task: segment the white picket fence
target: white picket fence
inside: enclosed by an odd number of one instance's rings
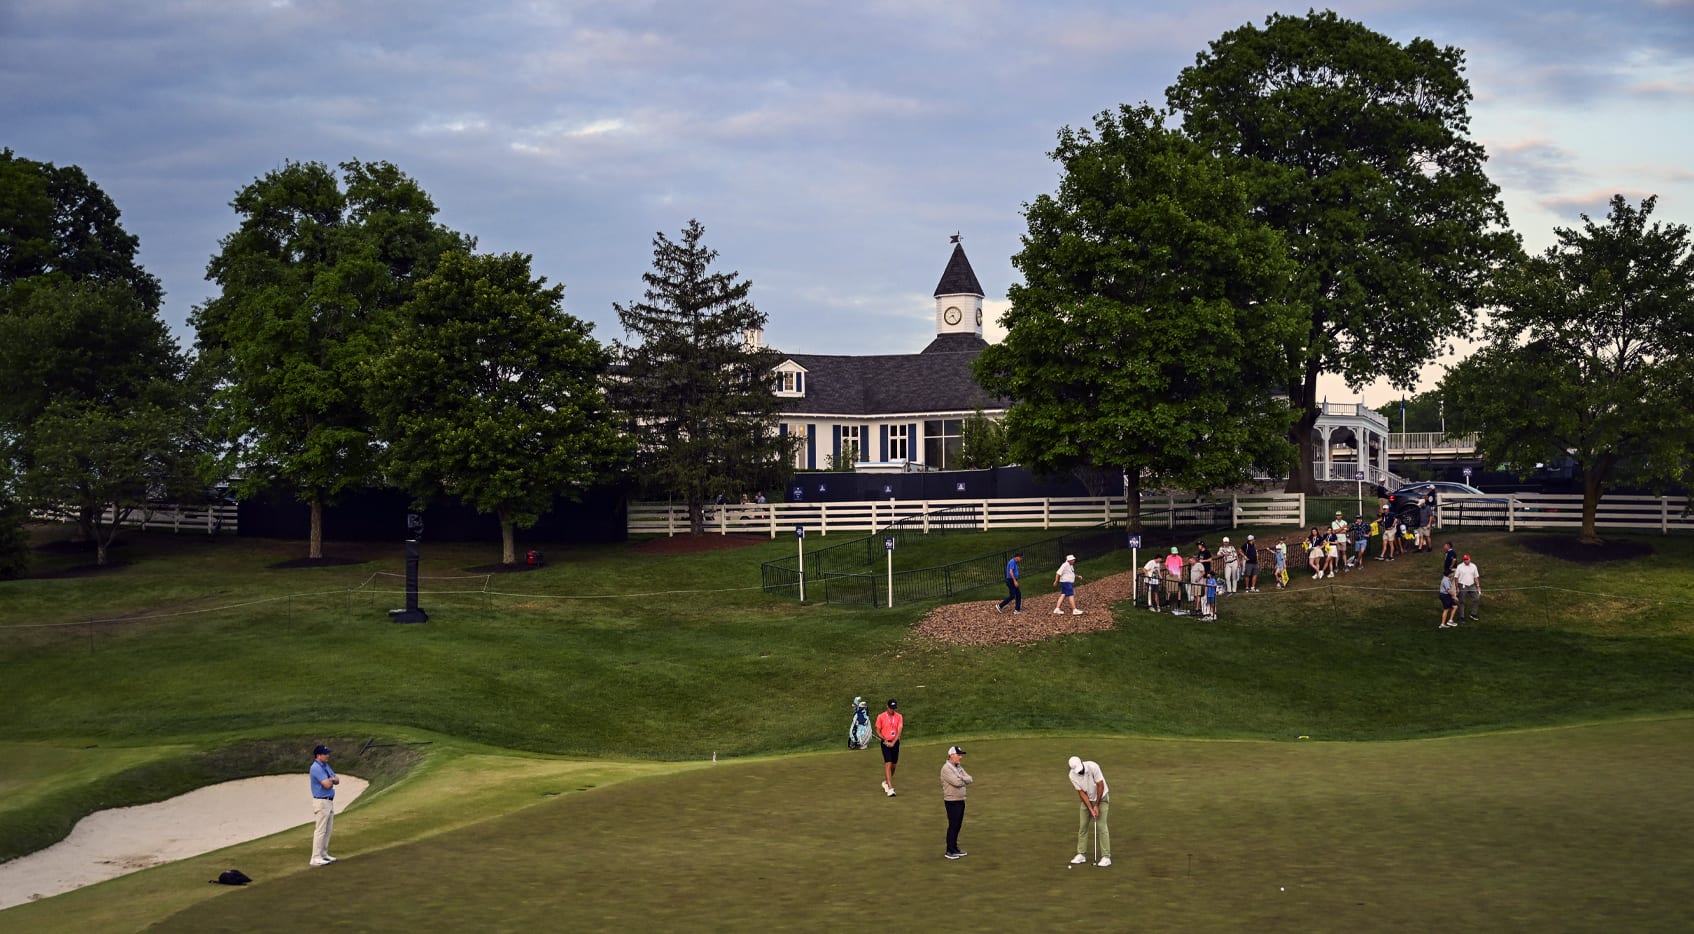
[[[1123,497],[1077,497],[1008,499],[765,504],[708,506],[707,531],[719,534],[791,534],[796,526],[804,526],[809,534],[875,531],[901,519],[938,521],[942,509],[952,516],[968,515],[971,526],[981,530],[1021,528],[1046,529],[1085,527],[1126,517]],[[1263,493],[1204,500],[1173,497],[1142,497],[1141,506],[1145,528],[1214,526],[1221,517],[1231,517],[1230,527],[1291,527],[1323,519],[1305,517],[1306,498],[1303,494]],[[1514,494],[1474,496],[1452,495],[1443,498],[1437,517],[1437,527],[1574,530],[1581,527],[1582,497],[1578,494]],[[1596,515],[1597,528],[1658,532],[1694,531],[1694,518],[1684,515],[1687,497],[1603,496]],[[689,528],[685,508],[677,504],[632,502],[628,507],[629,534],[686,534]]]
[[[1453,495],[1442,498],[1437,517],[1438,526],[1445,528],[1484,525],[1514,530],[1526,529],[1576,530],[1581,528],[1583,497],[1579,494],[1512,494],[1476,496]],[[1694,518],[1686,514],[1688,499],[1684,496],[1606,495],[1597,504],[1595,528],[1668,533],[1694,531]]]
[[[123,526],[144,529],[169,529],[174,532],[191,531],[203,531],[208,534],[238,533],[238,507],[234,504],[220,504],[204,506],[190,506],[170,504],[154,504],[144,508],[133,509],[123,520]],[[76,515],[66,512],[45,512],[36,516],[47,521],[76,522]],[[107,509],[102,516],[102,523],[110,523],[115,510]]]
[[[715,534],[791,534],[795,526],[804,526],[809,534],[876,531],[904,518],[923,525],[962,515],[978,530],[1024,528],[1047,529],[1087,527],[1124,519],[1127,513],[1124,497],[1074,497],[1009,499],[811,503],[734,504],[707,507],[706,529]],[[1169,528],[1215,525],[1217,516],[1235,516],[1234,524],[1298,525],[1304,510],[1304,497],[1299,494],[1267,494],[1203,501],[1165,497],[1142,497],[1141,504],[1144,526]],[[678,504],[633,502],[629,505],[627,530],[631,534],[686,534],[689,530],[686,508]]]

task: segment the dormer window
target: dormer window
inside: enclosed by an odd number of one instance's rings
[[[805,397],[805,371],[796,364],[789,362],[785,362],[777,367],[773,373],[775,394],[780,397],[796,398]]]

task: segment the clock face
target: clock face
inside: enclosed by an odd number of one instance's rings
[[[982,309],[978,308],[975,313],[976,323],[979,328],[983,323],[983,313]]]
[[[949,325],[957,325],[961,319],[961,311],[956,307],[948,307],[943,314],[945,322]]]

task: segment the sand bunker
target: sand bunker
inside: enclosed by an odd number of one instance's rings
[[[58,894],[141,869],[183,859],[311,823],[311,805],[308,782],[303,774],[260,777],[221,783],[157,803],[96,812],[81,820],[66,839],[44,850],[0,864],[0,909]],[[342,774],[335,801],[338,814],[369,785],[365,780]],[[309,833],[301,837],[301,860],[306,860],[310,849]]]

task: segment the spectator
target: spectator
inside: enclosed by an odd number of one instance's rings
[[[1257,586],[1257,577],[1259,569],[1259,552],[1255,542],[1255,535],[1249,534],[1243,549],[1243,576],[1246,587],[1246,592],[1253,593],[1259,592]]]
[[[1223,593],[1234,593],[1240,576],[1239,555],[1236,549],[1231,543],[1229,537],[1224,536],[1217,554],[1217,559],[1222,566],[1223,574]]]
[[[1454,577],[1459,589],[1459,599],[1458,614],[1461,618],[1466,616],[1473,621],[1479,621],[1480,587],[1480,570],[1472,561],[1470,555],[1466,554],[1455,568]]]

